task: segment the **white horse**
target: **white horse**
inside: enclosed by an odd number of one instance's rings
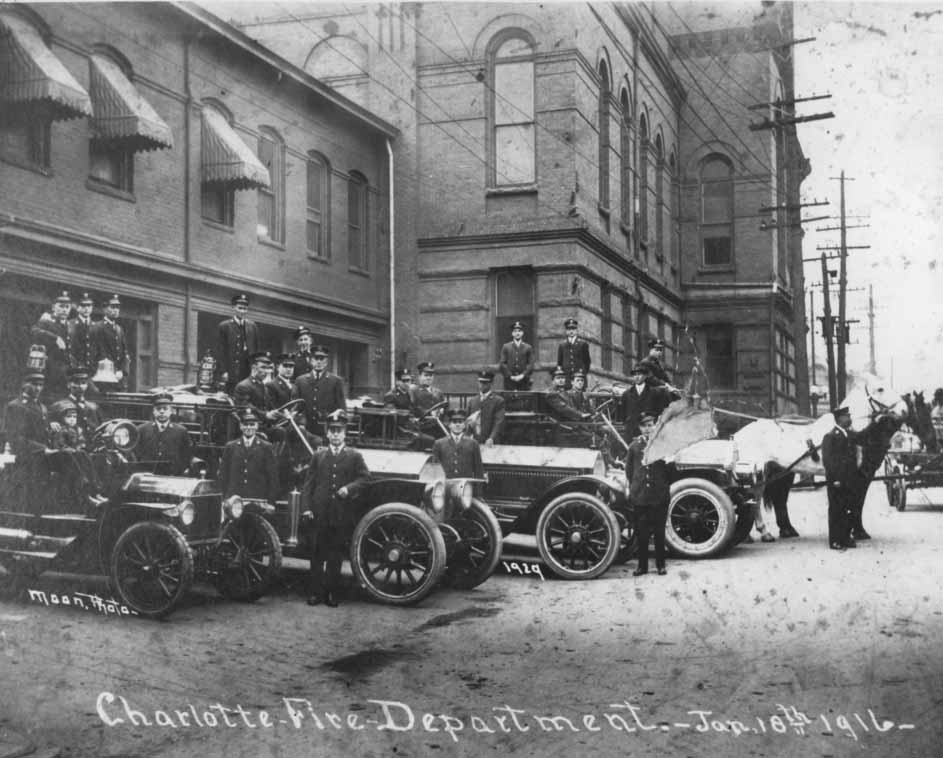
[[[759,504],[769,505],[766,498],[773,499],[781,536],[797,536],[789,521],[785,501],[793,478],[790,474],[825,475],[818,450],[821,446],[823,438],[836,424],[830,411],[816,419],[796,417],[777,419],[759,419],[745,426],[732,436],[737,445],[738,461],[755,464],[765,474],[755,490],[757,505],[754,516],[757,528],[765,541],[773,541],[772,535],[768,534]],[[907,406],[901,395],[878,377],[869,376],[861,378],[840,405],[847,407],[851,416],[853,430],[860,432],[868,428],[878,417],[889,416],[898,421],[906,416]],[[783,482],[782,490],[775,490],[774,485]]]

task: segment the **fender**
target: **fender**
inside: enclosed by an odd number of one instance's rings
[[[514,523],[510,532],[533,533],[540,515],[546,505],[558,496],[568,492],[579,492],[599,496],[613,511],[626,513],[628,507],[626,494],[614,482],[592,474],[585,474],[567,477],[557,481],[539,495]]]

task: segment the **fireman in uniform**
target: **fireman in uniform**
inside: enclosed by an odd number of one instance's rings
[[[68,318],[71,308],[71,298],[64,290],[52,303],[49,311],[43,313],[35,324],[31,327],[30,336],[33,341],[45,348],[46,357],[44,389],[48,397],[55,399],[63,397],[66,391],[66,373],[70,365],[71,349],[68,322]]]
[[[524,329],[522,323],[518,321],[513,324],[511,331],[512,340],[502,345],[500,360],[500,370],[504,378],[504,390],[526,391],[531,389],[531,377],[534,367],[534,360],[533,349],[531,345],[523,341]]]
[[[122,391],[126,389],[130,363],[130,357],[127,346],[125,331],[117,321],[121,305],[119,297],[116,293],[104,305],[104,318],[91,326],[92,335],[93,365],[97,366],[99,362],[106,359],[112,361],[116,382],[95,381],[100,391]]]
[[[337,410],[346,410],[346,400],[342,379],[327,370],[329,351],[325,346],[316,346],[312,351],[312,370],[295,380],[292,392],[292,399],[300,398],[304,400],[307,425],[308,431],[319,436],[323,434],[324,422],[328,415]]]
[[[589,344],[578,336],[578,322],[573,318],[568,318],[564,324],[566,339],[558,345],[557,360],[557,365],[563,369],[566,378],[565,389],[570,389],[573,375],[576,370],[582,370],[585,376],[589,375],[591,362]]]
[[[396,370],[394,387],[384,395],[383,400],[384,406],[388,408],[394,408],[400,410],[413,410],[413,398],[410,386],[411,380],[411,375],[408,369],[404,368],[400,368]]]
[[[135,452],[144,469],[158,475],[182,476],[191,464],[193,459],[192,441],[186,428],[171,421],[173,410],[173,396],[168,393],[159,393],[152,400],[152,420],[139,426],[139,438]]]
[[[463,409],[452,409],[447,412],[449,434],[435,441],[433,448],[433,456],[442,465],[447,478],[471,478],[484,479],[484,473],[480,445],[476,440],[465,434],[467,414]]]
[[[247,317],[249,302],[248,296],[242,293],[234,295],[231,299],[234,313],[232,318],[220,322],[218,329],[218,336],[220,363],[218,367],[220,379],[225,385],[226,392],[231,394],[236,384],[250,374],[249,356],[258,351],[258,332],[257,325]]]
[[[273,445],[257,436],[261,418],[259,414],[250,407],[241,409],[238,413],[241,437],[226,444],[221,460],[218,479],[224,498],[236,495],[241,497],[264,500],[274,504],[279,489],[277,467]]]
[[[634,509],[638,551],[638,563],[633,575],[638,576],[648,573],[648,558],[649,540],[653,535],[655,544],[655,562],[658,575],[667,574],[665,563],[665,533],[669,503],[670,487],[668,465],[665,460],[657,460],[643,466],[644,454],[657,420],[657,415],[646,413],[640,417],[641,435],[635,438],[629,446],[626,457],[626,473],[629,480],[629,502]]]
[[[83,293],[76,307],[76,315],[67,321],[69,337],[70,357],[70,365],[74,367],[90,368],[95,367],[92,340],[92,323],[91,316],[94,304],[93,300],[88,293]]]
[[[313,363],[313,356],[311,351],[312,343],[312,337],[310,329],[306,326],[300,325],[295,331],[293,335],[296,343],[297,349],[293,356],[293,365],[292,382],[312,370]]]

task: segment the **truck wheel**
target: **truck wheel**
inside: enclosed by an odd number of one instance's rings
[[[706,479],[698,478],[687,478],[672,483],[666,528],[666,544],[675,553],[686,558],[704,558],[716,556],[733,545],[737,519],[732,501],[722,488]]]
[[[169,525],[151,521],[135,523],[124,531],[117,540],[111,558],[111,580],[124,604],[145,618],[157,619],[166,616],[178,605],[193,581],[193,555],[180,531]]]
[[[438,526],[433,519],[417,507],[402,503],[388,503],[371,510],[361,518],[354,531],[351,546],[350,558],[353,571],[359,582],[374,599],[393,605],[409,605],[417,603],[430,593],[442,577],[446,562],[446,546]]]
[[[254,513],[245,513],[237,520],[226,525],[221,536],[221,540],[212,559],[212,564],[217,571],[216,587],[225,598],[251,603],[267,593],[281,568],[282,554],[280,541],[273,527],[261,515]]]
[[[550,502],[541,512],[536,529],[537,546],[543,560],[556,575],[566,579],[589,579],[597,577],[606,571],[615,559],[620,547],[622,529],[613,511],[595,496],[580,492],[572,492],[561,495]]]
[[[472,501],[470,508],[443,526],[457,534],[457,540],[447,540],[447,562],[444,580],[452,587],[459,589],[471,589],[481,584],[493,573],[500,559],[503,537],[500,525],[490,508],[477,499]]]

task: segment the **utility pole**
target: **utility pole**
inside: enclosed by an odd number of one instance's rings
[[[872,375],[877,373],[876,367],[875,350],[875,318],[873,292],[873,285],[869,285],[869,308],[868,312],[869,324],[869,371]]]
[[[810,341],[811,345],[811,370],[812,368],[811,381],[812,385],[817,385],[816,375],[815,354],[815,338],[814,315],[813,316],[811,322],[810,329],[811,337]],[[814,294],[814,290],[810,288],[809,297],[809,314],[814,314]]]
[[[846,372],[845,329],[847,273],[847,238],[845,196],[845,174],[843,170],[839,178],[840,184],[840,254],[838,312],[839,334],[837,353],[837,388],[843,396],[847,385]],[[836,401],[841,399],[836,397]]]
[[[823,328],[826,344],[826,353],[828,372],[829,401],[833,409],[841,399],[837,395],[833,341],[834,333],[833,320],[831,310],[829,288],[829,274],[826,257],[824,252],[821,257],[822,280],[824,305]]]

